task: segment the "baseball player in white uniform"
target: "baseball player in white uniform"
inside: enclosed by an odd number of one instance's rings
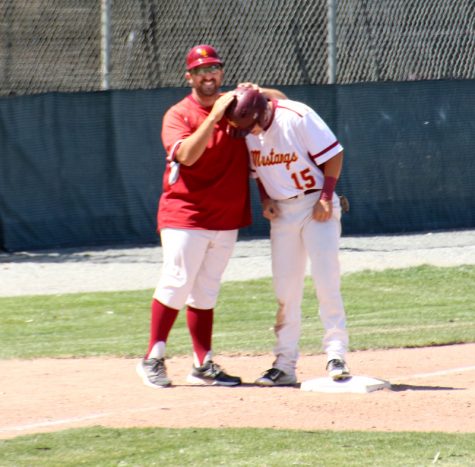
[[[250,155],[251,176],[257,179],[263,208],[263,214],[271,223],[271,242],[273,283],[278,305],[275,326],[276,344],[274,349],[275,359],[272,367],[256,380],[256,384],[263,386],[282,386],[295,384],[301,326],[301,306],[307,257],[311,264],[311,273],[320,308],[319,313],[324,328],[323,349],[327,356],[327,369],[331,378],[338,380],[350,378],[350,373],[345,361],[349,341],[344,306],[340,290],[339,245],[341,230],[341,210],[339,197],[335,194],[335,187],[342,168],[343,148],[327,125],[314,110],[302,103],[290,100],[268,100],[256,90],[237,88],[235,104],[227,114],[229,122],[241,136],[247,133],[246,140]]]

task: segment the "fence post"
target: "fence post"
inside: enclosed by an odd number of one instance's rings
[[[327,8],[328,34],[327,38],[328,46],[328,80],[329,84],[335,84],[337,76],[337,61],[336,30],[336,0],[327,0]]]
[[[107,91],[110,87],[110,64],[111,42],[111,0],[101,0],[101,88]]]

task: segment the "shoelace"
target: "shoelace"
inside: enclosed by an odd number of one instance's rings
[[[343,370],[345,369],[345,365],[343,361],[335,359],[333,360],[332,360],[328,363],[328,367],[330,367],[330,366],[335,369],[339,369]]]
[[[165,367],[163,359],[157,359],[155,363],[153,364],[152,368],[153,372],[157,374],[157,376],[165,376]]]
[[[209,369],[207,369],[205,373],[209,374],[211,376],[215,377],[222,373],[222,370],[219,365],[213,362],[209,362],[210,364]]]
[[[273,381],[274,381],[280,376],[281,372],[282,371],[276,368],[272,368],[265,373],[264,376],[267,377]]]

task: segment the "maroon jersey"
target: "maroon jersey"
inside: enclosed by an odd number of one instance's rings
[[[171,163],[180,144],[184,139],[193,134],[210,112],[212,107],[202,107],[190,94],[168,110],[164,117],[162,131],[162,141],[167,154],[167,164],[163,179],[163,191],[160,199],[157,219],[159,230],[166,227],[214,230],[230,230],[248,226],[251,222],[251,214],[249,184],[249,158],[245,140],[231,138],[226,132],[227,123],[224,118],[215,125],[214,131],[202,156],[191,167],[180,164],[177,181],[170,180]]]

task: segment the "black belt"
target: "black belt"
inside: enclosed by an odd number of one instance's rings
[[[299,193],[299,194],[289,198],[287,199],[294,199],[300,197],[302,195],[306,195],[320,191],[322,190],[320,189],[309,189]]]

